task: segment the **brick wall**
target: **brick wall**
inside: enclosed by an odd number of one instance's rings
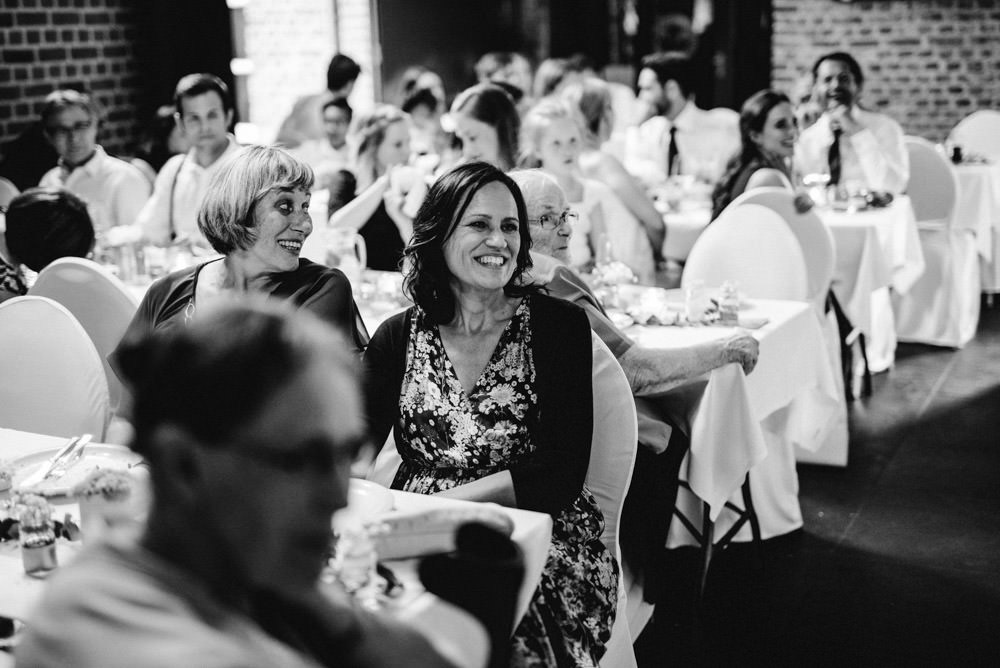
[[[867,77],[861,101],[870,108],[881,110],[899,121],[907,133],[923,136],[933,141],[942,141],[958,120],[977,108],[1000,108],[1000,3],[995,0],[888,0],[844,3],[827,0],[774,0],[773,86],[788,91],[797,78],[808,71],[816,57],[832,50],[847,50],[859,60]]]
[[[136,16],[129,0],[0,0],[0,144],[13,138],[38,117],[45,96],[57,87],[83,88],[93,93],[105,110],[105,117],[98,141],[113,152],[128,152],[138,130],[137,113],[140,98],[138,68],[132,44],[136,37]]]

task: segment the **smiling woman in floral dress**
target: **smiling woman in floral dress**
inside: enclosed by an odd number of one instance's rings
[[[524,201],[517,186],[497,168],[481,162],[459,166],[434,183],[414,222],[414,236],[405,253],[407,271],[404,286],[416,305],[386,322],[377,330],[365,355],[370,433],[374,443],[382,444],[392,428],[402,461],[392,486],[408,491],[495,503],[552,514],[555,523],[546,567],[528,611],[513,637],[512,666],[596,666],[610,635],[617,595],[617,566],[600,540],[604,520],[591,492],[584,487],[592,436],[591,341],[587,318],[580,308],[519,285],[519,279],[529,264],[530,243]]]
[[[146,294],[126,333],[125,339],[147,330],[169,328],[188,322],[197,307],[221,298],[250,293],[289,301],[298,307],[309,310],[340,329],[359,351],[367,344],[367,335],[354,303],[350,283],[342,272],[299,258],[302,245],[313,229],[308,210],[313,177],[312,169],[278,148],[255,146],[245,148],[231,156],[213,177],[198,215],[198,227],[221,257],[176,271],[155,282]]]

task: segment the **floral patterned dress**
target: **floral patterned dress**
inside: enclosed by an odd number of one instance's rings
[[[0,301],[2,301],[4,292],[10,295],[17,296],[26,294],[27,289],[22,272],[18,267],[9,262],[0,254]]]
[[[516,311],[471,393],[467,395],[446,353],[438,329],[419,308],[414,308],[400,399],[401,441],[397,445],[403,461],[392,486],[409,491],[431,494],[505,470],[531,456],[535,449],[531,436],[532,426],[538,419],[535,370],[531,348],[530,297],[525,298]],[[604,520],[592,494],[584,487],[575,501],[555,517],[551,545],[541,581],[526,614],[514,634],[512,664],[516,666],[597,666],[615,618],[618,565],[600,540]]]

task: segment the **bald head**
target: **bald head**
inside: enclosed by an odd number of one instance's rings
[[[568,241],[572,233],[571,226],[564,219],[554,227],[549,224],[543,226],[538,218],[548,216],[550,220],[559,220],[568,207],[566,196],[556,181],[550,176],[538,170],[524,170],[510,173],[511,177],[521,190],[525,200],[533,252],[550,256],[564,263],[569,263]]]

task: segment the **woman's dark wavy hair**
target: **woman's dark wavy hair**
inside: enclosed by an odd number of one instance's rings
[[[455,312],[455,300],[450,283],[453,277],[447,266],[444,255],[444,246],[476,193],[489,183],[500,183],[509,190],[515,201],[519,223],[520,246],[513,275],[503,289],[507,296],[520,296],[538,291],[536,287],[519,285],[523,273],[532,266],[529,253],[531,240],[528,228],[526,206],[522,193],[514,181],[499,169],[485,162],[473,162],[457,166],[437,180],[431,187],[414,220],[412,237],[404,252],[404,292],[438,324],[445,324],[453,319]]]
[[[770,89],[766,89],[757,92],[747,99],[741,107],[739,125],[741,148],[728,162],[723,175],[713,190],[712,199],[713,206],[712,219],[713,221],[729,203],[733,199],[732,192],[736,180],[746,165],[755,160],[761,161],[774,168],[785,172],[785,166],[773,163],[773,158],[764,154],[750,134],[762,132],[769,113],[775,107],[782,103],[791,103],[789,98],[784,94]]]

